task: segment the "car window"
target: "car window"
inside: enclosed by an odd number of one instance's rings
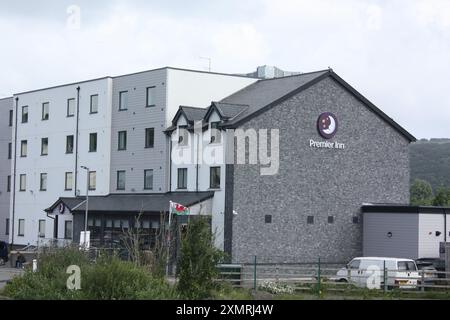
[[[360,264],[361,260],[354,260],[350,262],[348,266],[349,269],[359,269]]]
[[[417,271],[417,269],[415,263],[411,261],[408,261],[407,264],[408,271]]]
[[[398,263],[397,261],[398,271],[407,271],[408,269],[407,262],[405,261],[399,261]]]

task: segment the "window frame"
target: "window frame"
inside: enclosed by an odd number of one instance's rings
[[[42,191],[47,191],[48,175],[47,173],[40,173],[40,186],[39,190]],[[43,183],[43,182],[43,177],[45,177],[45,187]],[[43,188],[44,186],[45,188]]]
[[[18,219],[18,232],[17,236],[20,237],[24,237],[25,235],[25,219]],[[22,226],[23,231],[21,234],[21,227]]]
[[[9,127],[12,127],[13,126],[14,116],[14,110],[9,110]]]
[[[89,171],[89,191],[95,191],[96,189],[96,171]],[[94,181],[95,183],[93,187],[92,188],[91,181],[91,175],[95,176],[94,177]]]
[[[42,219],[39,219],[38,222],[38,237],[41,238],[45,238],[46,220]],[[42,234],[41,225],[42,221],[43,223],[43,228],[44,230]]]
[[[215,167],[210,167],[210,189],[220,189],[221,187],[221,167],[219,166],[213,166]],[[219,176],[219,181],[218,186],[214,185],[213,184],[213,171],[215,170],[218,169],[219,173],[218,178]]]
[[[150,149],[154,148],[155,136],[155,128],[146,128],[145,131],[145,147],[146,149]],[[149,143],[150,137],[152,137],[151,142],[151,144]],[[150,132],[150,136],[149,138],[149,134]]]
[[[29,117],[29,108],[26,104],[26,106],[22,106],[21,123],[23,124],[28,123]],[[25,111],[26,108],[26,113]]]
[[[128,100],[129,96],[128,95],[129,91],[128,90],[124,90],[119,92],[119,106],[118,110],[121,111],[127,111],[128,109]],[[127,104],[125,108],[122,108],[122,107],[123,94],[126,94],[126,102]]]
[[[178,168],[177,171],[177,189],[180,190],[187,190],[188,180],[188,168]],[[180,173],[183,172],[181,179],[180,178]],[[180,184],[180,180],[182,183],[184,184]]]
[[[21,158],[26,158],[27,156],[27,140],[21,140],[21,144],[20,155]],[[25,147],[25,153],[24,150],[24,145]]]
[[[220,144],[222,141],[222,133],[220,129],[219,130],[220,121],[215,121],[217,122],[211,122],[210,125],[210,144]],[[218,132],[218,135],[214,135],[213,132]],[[215,125],[217,125],[217,129],[215,126]],[[213,140],[214,137],[214,142]],[[213,126],[214,125],[214,128]]]
[[[74,98],[70,98],[68,99],[67,100],[67,112],[66,117],[73,117],[75,116],[76,108],[76,99]],[[74,103],[74,108],[73,113],[70,113],[70,102],[73,101]]]
[[[89,153],[93,153],[97,152],[98,146],[98,136],[97,132],[93,133],[89,133]],[[92,137],[95,137],[95,148],[93,148]]]
[[[7,192],[11,192],[11,175],[8,175],[7,178]]]
[[[92,114],[96,114],[98,113],[99,105],[99,95],[97,94],[92,94],[94,95],[90,95],[90,110],[89,108],[90,112],[88,113]],[[93,110],[93,98],[96,98],[96,110]]]
[[[307,224],[310,225],[314,225],[315,221],[315,217],[310,215],[308,216],[307,217]]]
[[[45,138],[41,138],[41,156],[48,156],[49,140],[49,138],[47,137]],[[44,141],[46,141],[46,145],[47,149],[45,154],[44,152]]]
[[[126,170],[118,170],[116,174],[116,190],[121,191],[127,190],[126,189]],[[120,174],[123,174],[123,187],[119,187],[119,180]]]
[[[156,86],[149,86],[151,87],[146,87],[146,108],[155,107],[157,102],[153,101],[154,102],[153,104],[149,104],[149,90],[151,89],[155,90],[153,93],[153,99],[155,99],[156,88]]]
[[[72,191],[73,189],[73,172],[65,172],[65,191]],[[71,184],[69,189],[68,187],[68,177],[70,173],[71,177]]]
[[[189,145],[189,135],[188,126],[186,125],[181,125],[183,126],[178,126],[178,136],[177,143],[178,147],[188,147]],[[180,143],[180,139],[182,137],[183,139]],[[180,134],[183,132],[185,135]],[[184,141],[184,138],[186,138],[186,141]]]
[[[6,225],[5,228],[5,235],[9,236],[10,232],[10,218],[6,218],[5,225]]]
[[[65,153],[68,154],[73,154],[74,152],[74,135],[67,135],[66,138],[66,149]],[[69,137],[71,137],[71,150],[70,152],[68,148],[69,144]]]
[[[72,240],[73,238],[73,221],[71,220],[66,220],[64,223],[64,239],[68,240]],[[71,226],[70,231],[71,231],[69,237],[68,234],[68,230],[67,226],[69,222]]]
[[[20,174],[19,177],[19,192],[25,192],[26,190],[26,176],[28,175],[24,174]],[[22,177],[24,177],[24,185],[22,185]]]
[[[9,142],[8,145],[8,160],[12,159],[12,142]]]
[[[43,103],[42,104],[42,110],[41,121],[48,121],[49,119],[50,108],[50,104],[49,102],[45,102]],[[47,110],[45,110],[45,106],[47,106]],[[46,113],[44,112],[47,111]],[[48,117],[45,117],[46,116]]]
[[[153,190],[154,170],[152,169],[145,169],[144,172],[144,190]],[[147,184],[147,173],[151,171],[152,181],[150,189]]]
[[[118,151],[126,151],[127,149],[127,131],[125,130],[123,131],[119,131],[118,134],[118,148],[117,146]],[[121,136],[123,136],[123,146],[121,146]]]

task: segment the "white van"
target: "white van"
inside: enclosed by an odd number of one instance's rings
[[[339,282],[348,282],[360,287],[376,288],[373,286],[380,283],[380,288],[382,288],[384,284],[384,267],[387,271],[386,277],[388,287],[393,288],[416,288],[420,276],[415,261],[410,259],[380,257],[357,257],[350,261],[345,268],[340,269],[337,273],[335,280]]]

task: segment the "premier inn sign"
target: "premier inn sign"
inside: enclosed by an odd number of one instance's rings
[[[345,144],[343,143],[327,141],[328,140],[334,137],[337,132],[338,128],[338,122],[337,117],[333,114],[329,112],[325,112],[320,115],[317,121],[317,128],[319,133],[326,141],[317,141],[310,139],[309,143],[310,147],[315,148],[341,149],[345,149]]]

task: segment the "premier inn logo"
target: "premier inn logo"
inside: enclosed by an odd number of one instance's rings
[[[338,124],[337,119],[335,115],[329,112],[324,112],[326,113],[323,113],[319,116],[317,124],[319,133],[322,137],[326,139],[330,139],[334,137],[336,133],[338,128]]]

